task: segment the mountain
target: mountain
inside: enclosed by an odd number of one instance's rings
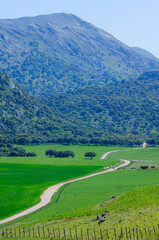
[[[94,26],[71,14],[60,13],[56,14],[33,17],[27,17],[16,19],[12,19],[0,20],[0,70],[4,71],[8,74],[23,88],[28,92],[34,95],[38,95],[42,96],[53,95],[72,90],[84,87],[92,86],[104,86],[112,82],[116,82],[125,78],[133,78],[146,71],[159,70],[159,61],[129,47],[119,41],[110,34]]]
[[[138,47],[132,47],[131,49],[134,51],[147,58],[153,59],[157,61],[159,61],[159,59],[152,54],[146,50]]]
[[[64,119],[79,126],[81,130],[85,128],[89,130],[90,135],[98,137],[101,137],[109,135],[122,135],[131,134],[143,136],[151,135],[153,131],[159,132],[159,72],[146,72],[138,78],[130,81],[128,80],[124,80],[115,84],[111,84],[105,87],[92,87],[80,89],[53,97],[49,97],[46,102],[53,110],[55,115],[59,116]]]
[[[47,106],[42,104],[35,98],[31,96],[23,90],[10,79],[6,74],[0,73],[0,143],[4,137],[9,141],[15,142],[20,141],[17,139],[27,139],[31,141],[34,137],[37,141],[43,142],[50,137],[57,136],[61,136],[68,135],[70,128],[73,129],[73,125],[65,121],[59,117],[55,117],[53,113]]]

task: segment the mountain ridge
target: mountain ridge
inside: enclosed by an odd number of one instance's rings
[[[116,82],[126,78],[136,77],[146,71],[159,70],[159,62],[155,60],[143,56],[115,38],[110,34],[79,18],[72,14],[58,13],[60,14],[43,15],[35,17],[26,17],[14,20],[0,20],[0,70],[4,71],[12,77],[20,86],[33,95],[53,95],[83,87],[94,86],[104,86],[112,82]]]

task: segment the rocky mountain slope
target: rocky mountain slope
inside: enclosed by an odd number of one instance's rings
[[[133,77],[138,75],[146,71],[159,70],[159,63],[158,59],[148,54],[144,54],[127,46],[108,33],[94,26],[71,14],[60,13],[56,14],[33,17],[28,17],[17,19],[0,20],[0,69],[10,74],[15,81],[23,88],[32,94],[41,95],[49,95],[61,93],[66,91],[89,86],[103,86],[111,82],[115,82],[124,78]]]

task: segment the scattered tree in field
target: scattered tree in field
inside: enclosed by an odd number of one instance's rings
[[[85,155],[85,157],[91,157],[91,159],[96,156],[97,153],[95,152],[86,152]]]
[[[55,156],[56,150],[52,149],[47,150],[45,151],[45,155],[49,155],[49,157],[54,156]]]
[[[70,157],[71,155],[72,159],[75,155],[74,152],[70,151],[58,151],[51,149],[47,150],[46,149],[45,155],[49,155],[51,158],[51,156],[55,156],[57,158],[63,158]]]
[[[25,156],[30,157],[36,157],[37,155],[33,152],[29,152],[25,154],[27,155]]]
[[[9,157],[10,156],[22,156],[22,157],[26,156],[26,152],[25,149],[24,149],[20,147],[14,147],[10,149]]]

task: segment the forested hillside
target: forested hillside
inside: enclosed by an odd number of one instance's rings
[[[27,17],[16,19],[0,20],[0,69],[10,75],[22,88],[35,95],[53,95],[83,87],[104,86],[111,82],[115,82],[124,78],[135,77],[144,72],[159,69],[159,60],[145,51],[128,47],[108,33],[94,26],[71,14],[60,13],[62,14],[56,14],[33,17]]]
[[[147,72],[135,80],[129,81],[124,80],[118,83],[103,87],[92,87],[80,89],[56,96],[45,98],[36,98],[31,96],[14,83],[7,75],[0,73],[0,141],[3,141],[4,138],[11,142],[22,144],[44,142],[73,143],[77,142],[86,143],[95,143],[97,139],[104,144],[110,142],[113,144],[127,142],[127,139],[135,141],[148,137],[159,136],[159,72]]]
[[[82,129],[88,128],[93,136],[114,135],[124,135],[128,134],[141,135],[150,135],[153,130],[159,132],[159,72],[147,72],[135,80],[129,81],[124,80],[115,84],[103,87],[93,87],[80,89],[73,92],[68,92],[67,94],[63,94],[56,97],[48,98],[47,102],[57,116],[59,115],[72,123],[76,123]]]
[[[36,143],[41,142],[45,142],[45,140],[52,136],[62,136],[66,134],[69,134],[69,130],[74,128],[71,125],[53,114],[46,105],[39,103],[38,99],[32,97],[27,93],[16,85],[14,83],[6,74],[0,73],[0,143],[4,138],[8,141],[20,143],[26,143],[30,140]]]

